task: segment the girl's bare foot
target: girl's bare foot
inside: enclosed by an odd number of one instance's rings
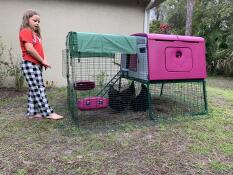
[[[55,113],[53,113],[46,117],[47,119],[58,120],[65,118],[64,117]]]
[[[37,115],[28,116],[29,119],[41,119],[42,117],[42,115],[40,114],[35,114]]]

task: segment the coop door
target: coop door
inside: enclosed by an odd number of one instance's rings
[[[137,59],[137,55],[135,54],[127,54],[126,67],[128,70],[132,71],[137,72],[137,61],[138,63]]]
[[[189,72],[192,70],[193,66],[193,62],[192,51],[190,48],[186,47],[167,47],[165,52],[166,56],[166,67],[167,71],[172,72]]]

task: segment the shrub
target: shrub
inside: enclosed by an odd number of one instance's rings
[[[16,90],[20,90],[23,88],[24,82],[24,77],[21,71],[20,62],[20,61],[19,57],[14,55],[13,53],[13,49],[11,48],[7,50],[6,47],[6,46],[0,39],[0,82],[2,86],[5,79],[7,76],[14,77],[14,85],[16,89]],[[6,50],[8,51],[6,54]]]

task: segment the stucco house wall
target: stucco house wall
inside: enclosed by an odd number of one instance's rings
[[[54,81],[56,86],[62,86],[66,85],[66,81],[62,76],[62,51],[65,47],[65,40],[66,36],[69,31],[84,32],[106,33],[115,34],[123,34],[127,35],[139,32],[143,32],[144,18],[145,8],[148,2],[147,0],[0,0],[0,35],[5,44],[9,47],[12,47],[16,54],[21,54],[19,45],[18,36],[19,27],[21,23],[23,14],[26,9],[33,9],[39,12],[41,16],[41,26],[44,50],[52,67],[53,68],[44,72],[45,81]]]

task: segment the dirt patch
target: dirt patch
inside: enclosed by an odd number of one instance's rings
[[[136,112],[128,108],[126,110],[119,112],[114,111],[114,110],[109,107],[108,108],[99,110],[91,111],[78,111],[78,117],[80,124],[82,128],[90,128],[90,124],[93,128],[99,127],[102,128],[108,127],[107,126],[112,128],[118,124],[122,123],[129,122],[137,124],[148,122],[150,121],[148,110],[144,112]],[[154,97],[156,98],[152,98],[152,111],[153,115],[156,115],[153,117],[163,117],[163,120],[167,118],[171,119],[171,117],[175,118],[178,115],[187,114],[190,112],[200,112],[200,108],[196,108],[192,106],[191,107],[184,103],[178,101],[174,101],[169,98],[164,98]]]
[[[218,76],[220,77],[211,77],[207,79],[207,84],[208,86],[217,87],[223,89],[233,89],[233,78],[231,77],[224,77]]]
[[[22,96],[26,94],[27,93],[27,89],[25,89],[18,91],[14,89],[16,88],[0,88],[0,100],[3,100],[9,98]]]

